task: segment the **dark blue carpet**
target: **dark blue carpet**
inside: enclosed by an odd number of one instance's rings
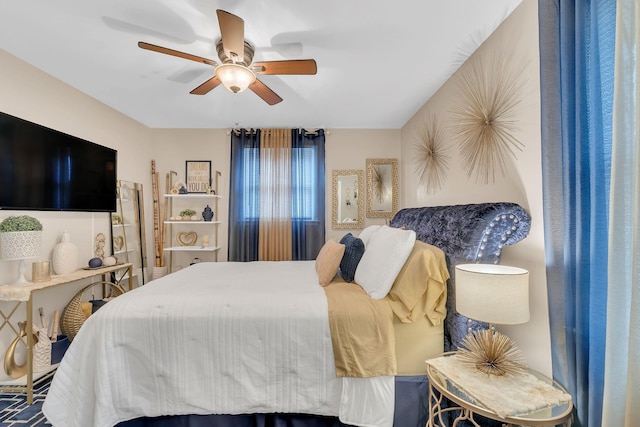
[[[26,405],[26,394],[16,393],[0,393],[0,427],[21,427],[52,426],[47,421],[41,411],[42,405],[46,396],[50,383],[50,379],[34,388],[34,401],[32,405]]]

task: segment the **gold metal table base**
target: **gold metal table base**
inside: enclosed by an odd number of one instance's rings
[[[114,274],[115,278],[114,283],[119,284],[128,278],[128,291],[132,289],[133,283],[132,272],[133,263],[126,263],[118,265],[91,270],[78,270],[65,276],[55,276],[50,282],[32,283],[21,285],[0,285],[0,301],[11,302],[16,302],[7,314],[0,310],[2,321],[0,325],[0,331],[7,326],[13,331],[16,337],[20,337],[20,333],[11,321],[21,305],[26,304],[26,336],[21,337],[26,347],[26,379],[22,377],[15,380],[8,380],[0,383],[0,392],[25,393],[27,397],[27,404],[33,404],[33,388],[53,376],[57,365],[52,365],[49,371],[38,372],[34,379],[33,364],[33,355],[34,341],[33,334],[28,332],[33,330],[33,294],[39,291],[52,288],[56,286],[69,284],[81,280],[101,276],[106,281],[108,275]]]

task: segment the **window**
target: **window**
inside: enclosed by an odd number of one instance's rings
[[[324,132],[310,133],[300,130],[291,130],[290,148],[275,148],[261,149],[260,138],[260,130],[252,132],[244,130],[232,133],[231,184],[229,242],[229,261],[248,261],[257,259],[253,247],[258,245],[259,224],[269,220],[291,222],[292,234],[293,259],[314,259],[324,242],[325,210],[324,177]],[[267,179],[266,173],[272,176]]]

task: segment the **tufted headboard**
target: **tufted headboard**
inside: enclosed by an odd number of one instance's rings
[[[445,252],[451,277],[448,283],[447,314],[444,327],[445,337],[445,352],[454,350],[471,329],[487,328],[487,324],[466,318],[455,311],[455,282],[454,273],[455,265],[463,263],[499,263],[504,245],[514,244],[528,236],[530,225],[530,217],[524,209],[515,203],[499,202],[501,203],[489,203],[413,208],[406,208],[399,211],[393,218],[390,225],[394,227],[404,227],[415,231],[417,239],[441,248]]]

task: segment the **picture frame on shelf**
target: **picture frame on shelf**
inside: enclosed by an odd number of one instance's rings
[[[186,189],[188,193],[206,193],[210,191],[212,178],[211,171],[211,161],[201,160],[186,160]]]

